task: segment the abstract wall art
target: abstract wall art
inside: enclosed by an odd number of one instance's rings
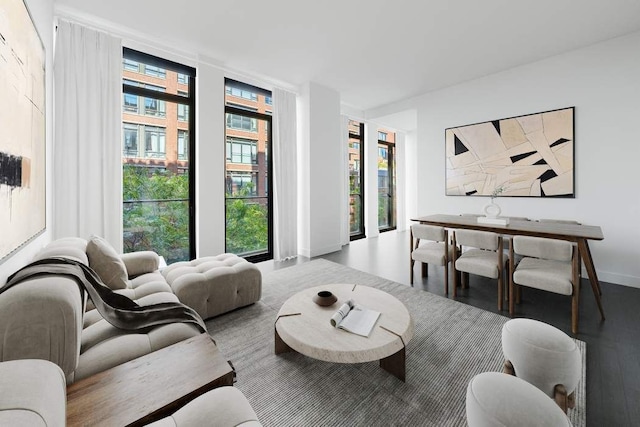
[[[46,226],[45,125],[45,53],[43,45],[23,0],[0,0],[0,261],[4,260],[31,239],[43,231]]]
[[[504,188],[499,196],[553,197],[575,198],[574,183],[574,107],[560,109],[445,129],[446,153],[446,195],[475,195],[490,196],[496,188]]]

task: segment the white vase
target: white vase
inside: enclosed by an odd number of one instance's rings
[[[485,214],[486,217],[491,218],[496,218],[500,215],[501,211],[501,209],[497,204],[492,201],[492,202],[484,206],[483,210]]]

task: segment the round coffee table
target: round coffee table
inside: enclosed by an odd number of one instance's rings
[[[294,295],[285,302],[279,311],[275,326],[275,353],[279,354],[293,350],[312,358],[335,363],[359,363],[379,360],[381,367],[405,382],[405,346],[413,336],[414,328],[413,320],[407,309],[399,300],[385,292],[368,286],[349,284],[329,284],[306,289]],[[331,316],[350,298],[358,304],[381,313],[369,337],[364,337],[333,327],[330,323]],[[311,300],[319,291],[329,291],[336,295],[338,299],[333,305],[326,307],[319,306]]]

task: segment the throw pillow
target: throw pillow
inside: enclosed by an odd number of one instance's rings
[[[95,271],[106,286],[113,290],[127,288],[128,284],[128,276],[125,264],[112,246],[103,238],[93,235],[87,245],[86,251],[89,262],[89,266]]]

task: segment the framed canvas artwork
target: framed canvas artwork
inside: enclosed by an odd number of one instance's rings
[[[446,153],[446,195],[473,195],[490,196],[498,189],[501,196],[544,197],[558,197],[571,198],[575,197],[574,182],[574,151],[575,147],[574,134],[574,107],[560,109],[445,129]]]
[[[45,149],[45,53],[43,45],[23,0],[0,0],[0,223],[0,261],[5,259],[27,242],[42,232],[46,228]]]

